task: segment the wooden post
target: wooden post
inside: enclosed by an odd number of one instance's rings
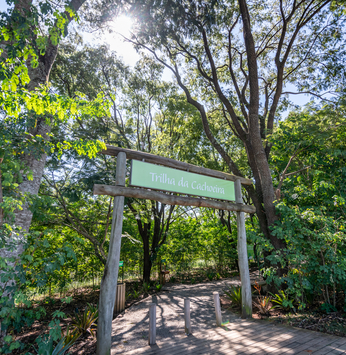
[[[149,335],[148,344],[151,345],[155,345],[156,343],[156,305],[155,303],[151,303],[149,306]]]
[[[237,220],[238,242],[237,246],[238,250],[238,257],[242,290],[242,318],[252,318],[252,300],[251,285],[250,281],[248,259],[247,246],[246,235],[245,220],[245,216],[244,212],[237,212]],[[235,192],[236,204],[243,204],[241,188],[241,183],[239,179],[235,181]]]
[[[184,301],[184,309],[185,327],[185,334],[187,335],[191,334],[191,327],[190,310],[190,300],[187,298],[185,298]]]
[[[214,303],[215,307],[216,321],[217,326],[221,326],[222,322],[221,308],[220,304],[219,293],[217,292],[213,292]]]
[[[116,294],[120,255],[121,242],[123,218],[124,200],[124,196],[116,196],[114,200],[112,223],[107,261],[105,267],[103,276],[101,282],[99,301],[99,311],[97,335],[97,344],[96,355],[109,355],[111,351],[111,344],[112,322],[115,299]],[[122,152],[118,154],[116,168],[116,185],[125,186],[126,164],[126,154]]]

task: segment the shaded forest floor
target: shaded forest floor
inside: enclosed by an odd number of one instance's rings
[[[338,336],[346,337],[346,312],[331,312],[327,314],[320,310],[320,303],[318,302],[310,306],[308,310],[294,312],[292,311],[285,311],[279,308],[277,308],[270,310],[265,314],[261,314],[254,306],[253,313],[253,318],[267,321],[276,324],[281,324],[304,329],[316,331]],[[240,308],[237,307],[233,307],[231,301],[226,297],[224,295],[221,299],[221,307],[239,315],[241,315]]]
[[[53,297],[48,297],[36,304],[35,307],[42,306],[46,309],[46,315],[40,320],[35,322],[32,327],[25,329],[15,337],[20,341],[28,345],[25,351],[16,351],[12,354],[25,354],[29,349],[31,344],[35,344],[35,339],[49,330],[49,324],[55,311],[59,310],[65,313],[67,317],[60,323],[64,332],[67,326],[71,323],[75,314],[83,312],[89,302],[89,304],[97,305],[99,296],[99,289],[94,289],[90,288],[81,288],[67,295],[72,297],[72,301],[68,304],[64,303],[57,295]],[[260,319],[277,324],[284,324],[305,329],[318,331],[339,336],[346,336],[346,314],[343,312],[334,312],[327,314],[320,311],[319,304],[317,303],[310,307],[308,311],[294,313],[276,309],[270,311],[265,315],[260,314],[254,308],[254,318]],[[126,282],[126,309],[134,305],[148,297],[166,291],[159,291],[153,285],[148,292],[144,292],[141,283],[137,282]],[[69,352],[72,355],[83,354],[87,355],[95,354],[96,350],[96,339],[89,334],[85,334],[78,339]],[[221,304],[224,309],[231,312],[236,316],[240,316],[240,310],[232,306],[230,301],[222,295],[221,300]],[[180,282],[167,284],[168,288],[172,285],[175,287],[181,284],[187,289],[191,283],[191,289],[197,285],[196,280],[194,279],[183,278]],[[239,277],[235,276],[236,277],[221,279],[227,282],[228,280],[235,284],[240,284]],[[207,277],[197,284],[210,282]],[[124,316],[115,314],[113,318]]]

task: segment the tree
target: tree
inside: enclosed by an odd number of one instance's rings
[[[32,218],[34,201],[37,196],[48,152],[55,151],[61,152],[65,149],[74,149],[80,153],[95,156],[96,152],[106,146],[97,140],[93,142],[55,140],[51,132],[52,127],[77,114],[96,113],[106,114],[107,105],[99,95],[94,102],[90,102],[79,96],[72,99],[57,95],[49,90],[48,80],[50,71],[55,59],[60,38],[66,34],[67,27],[84,1],[78,0],[67,3],[40,2],[36,7],[31,0],[7,2],[15,5],[5,13],[0,13],[0,77],[1,83],[0,100],[1,110],[0,125],[5,130],[0,140],[1,183],[0,188],[0,260],[1,264],[0,279],[2,313],[1,318],[15,309],[16,296],[20,295],[23,254]],[[1,337],[9,324],[1,323]],[[17,320],[22,319],[18,314]]]
[[[49,75],[57,54],[58,49],[59,39],[65,32],[69,24],[73,19],[85,0],[73,0],[67,4],[61,3],[55,8],[49,3],[40,3],[39,9],[33,5],[31,0],[25,0],[16,2],[13,9],[9,11],[7,18],[8,22],[2,24],[3,41],[5,30],[13,35],[5,37],[6,41],[4,43],[7,53],[11,53],[16,46],[22,49],[26,44],[33,49],[30,55],[34,56],[31,63],[27,62],[27,74],[29,78],[28,85],[28,91],[33,92],[42,86],[44,87],[49,81]],[[32,172],[32,179],[25,179],[19,186],[19,190],[26,193],[37,195],[41,180],[46,159],[46,154],[35,156],[28,152],[22,157],[23,165]],[[29,126],[28,133],[34,137],[37,136],[47,139],[51,130],[51,123],[46,115],[43,114],[36,116],[34,128]],[[28,231],[31,223],[32,213],[26,203],[21,210],[17,210],[15,214],[16,225],[26,231]],[[46,33],[40,31],[40,21],[43,21],[48,28]],[[26,24],[26,32],[22,31],[18,33],[19,23]],[[21,34],[19,42],[15,35]],[[30,22],[33,17],[36,21]]]
[[[271,165],[275,171],[274,176],[274,184],[279,202],[277,207],[280,212],[280,222],[275,225],[272,232],[287,242],[284,252],[285,260],[276,251],[271,257],[281,261],[288,268],[284,280],[279,280],[269,267],[265,272],[269,279],[279,282],[284,281],[287,286],[287,292],[298,302],[300,310],[319,296],[324,302],[326,307],[336,310],[338,296],[345,288],[345,269],[346,253],[344,245],[345,205],[346,192],[344,184],[345,176],[345,147],[343,143],[345,139],[345,113],[343,105],[339,105],[337,112],[329,104],[319,111],[312,103],[304,109],[292,112],[286,120],[280,123],[271,139],[275,140],[276,144],[273,148],[271,158]],[[269,248],[258,237],[262,249]]]
[[[178,94],[172,84],[160,81],[163,67],[145,56],[133,70],[125,66],[106,46],[92,48],[87,46],[77,51],[76,44],[63,44],[52,73],[52,84],[61,93],[73,96],[78,90],[84,93],[92,100],[97,92],[103,91],[112,103],[111,117],[91,117],[77,118],[77,122],[71,127],[73,136],[87,138],[102,137],[105,142],[184,160],[200,160],[212,162],[213,167],[217,163],[207,157],[210,152],[210,144],[203,145],[203,152],[194,150],[201,140],[201,126],[195,109],[188,105],[182,96]],[[159,249],[165,243],[175,208],[151,201],[140,201],[126,198],[125,203],[138,227],[139,236],[143,244],[143,280],[149,283],[151,271]],[[73,187],[68,183],[67,188],[82,196],[78,186],[82,186],[91,194],[92,183],[111,183],[114,165],[108,157],[100,156],[93,161],[65,155],[65,159],[72,161],[77,158],[77,164],[83,164],[83,169],[69,178],[76,182]],[[99,243],[91,235],[97,233],[95,224],[86,225],[84,218],[80,218],[74,213],[74,223],[82,221],[80,231],[85,230],[80,234],[94,241],[95,248],[100,254]],[[64,184],[61,180],[58,185],[48,178],[58,195],[59,204],[65,209],[67,219],[72,219],[69,212],[71,203],[64,202],[64,189],[60,189]],[[89,180],[89,186],[81,184],[82,180]],[[83,67],[79,66],[80,60],[84,63]],[[182,134],[187,127],[188,134]],[[105,216],[111,212],[104,210]],[[79,167],[71,170],[78,171]]]
[[[137,20],[135,32],[129,40],[139,48],[149,51],[156,59],[174,73],[177,83],[184,92],[188,102],[198,110],[203,124],[204,132],[231,172],[242,177],[243,172],[233,157],[229,147],[220,140],[220,134],[227,129],[242,143],[246,151],[247,160],[255,186],[245,187],[256,207],[261,231],[277,250],[285,247],[285,242],[271,233],[271,227],[279,219],[275,207],[275,196],[269,160],[273,144],[268,139],[273,132],[277,120],[285,102],[282,98],[286,84],[299,81],[298,88],[302,93],[307,90],[318,96],[323,94],[319,77],[324,71],[323,66],[329,50],[333,46],[337,52],[342,46],[343,38],[339,35],[344,18],[342,11],[334,8],[331,1],[310,0],[296,1],[266,1],[251,3],[245,0],[220,2],[159,0],[138,2],[125,9]],[[223,120],[223,127],[215,131],[214,123]]]

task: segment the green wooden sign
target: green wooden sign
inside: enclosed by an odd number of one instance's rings
[[[119,261],[119,267],[123,267],[124,262],[123,261]]]
[[[247,244],[247,248],[248,258],[252,260],[254,260],[254,256],[253,245],[251,245]]]
[[[130,185],[158,190],[173,192],[206,197],[224,200],[235,201],[234,182],[188,172],[135,160],[132,160],[132,164],[130,181]]]

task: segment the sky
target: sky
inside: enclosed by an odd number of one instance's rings
[[[0,0],[0,11],[6,11],[8,7],[8,5],[5,0]]]
[[[131,43],[125,41],[122,36],[130,37],[131,29],[132,24],[131,19],[125,16],[120,16],[111,23],[110,22],[110,27],[113,33],[106,33],[102,34],[96,33],[95,34],[89,33],[84,33],[83,36],[84,41],[94,45],[97,43],[103,42],[109,45],[111,50],[117,52],[118,56],[122,57],[124,61],[127,65],[134,66],[140,58],[139,54],[136,51],[133,47]]]
[[[125,41],[122,36],[129,37],[131,29],[131,19],[125,16],[120,16],[114,20],[111,26],[113,33],[83,33],[82,35],[85,42],[92,45],[104,43],[108,44],[111,50],[117,52],[118,56],[123,58],[124,63],[133,67],[140,58],[139,55],[133,47],[131,43]],[[309,95],[290,95],[290,100],[296,105],[304,106],[310,99]],[[165,69],[163,75],[163,80],[168,81],[172,81],[172,73],[167,69]],[[8,7],[6,0],[0,0],[0,11],[6,11]],[[287,91],[294,91],[293,85],[286,88]],[[288,111],[283,114],[283,118],[287,117]]]
[[[97,34],[95,35],[83,33],[83,39],[88,42],[95,45],[95,43],[100,44],[100,40],[101,41],[109,45],[111,50],[117,52],[118,56],[123,58],[123,61],[128,65],[133,67],[140,58],[140,56],[134,48],[133,45],[125,40],[124,37],[130,38],[131,31],[132,25],[132,19],[123,15],[116,18],[110,25],[112,33],[108,33],[100,35]],[[172,74],[169,69],[165,68],[163,72],[162,79],[166,81],[172,81]]]

